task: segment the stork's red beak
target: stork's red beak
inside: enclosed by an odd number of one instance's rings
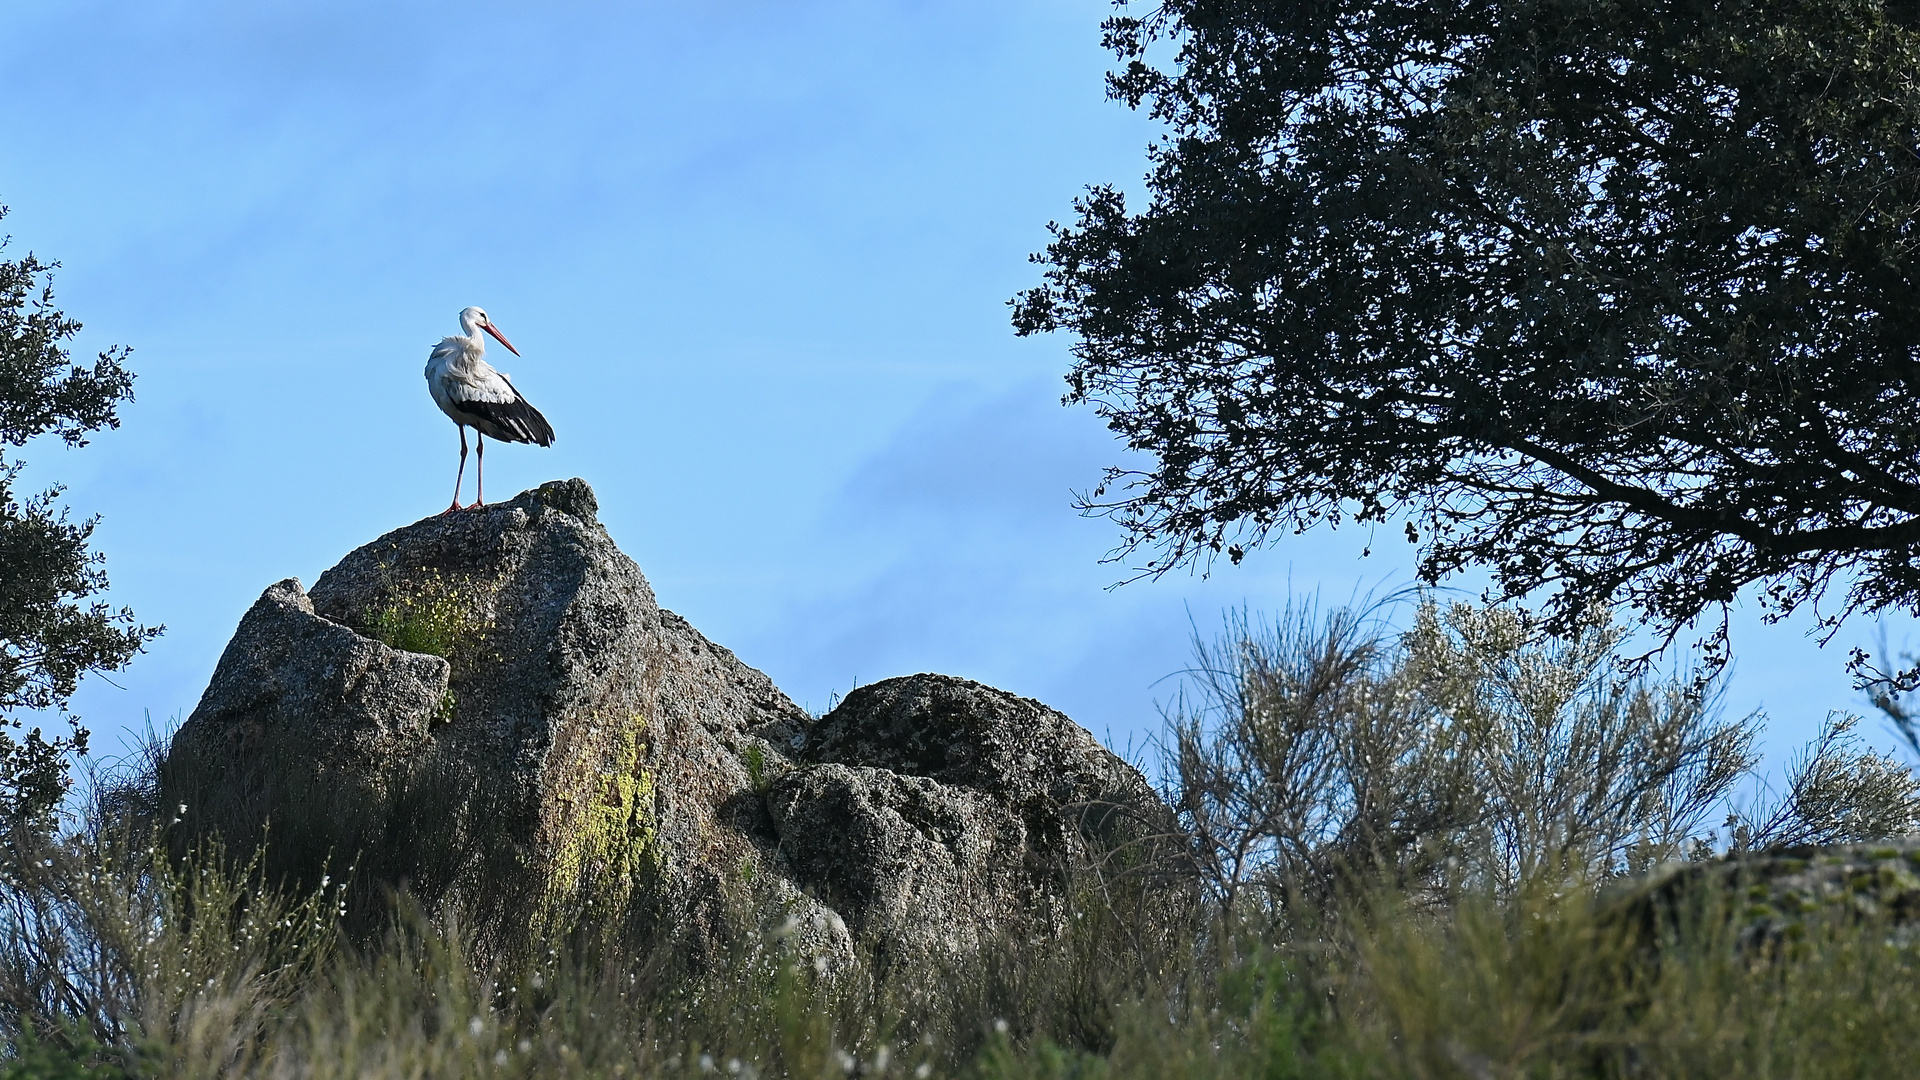
[[[497,330],[490,322],[482,325],[482,327],[485,331],[516,356],[520,355],[515,347],[497,331]]]

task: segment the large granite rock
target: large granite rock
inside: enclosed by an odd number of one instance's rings
[[[269,873],[306,881],[349,865],[369,918],[400,885],[434,909],[454,908],[494,944],[637,918],[660,921],[702,940],[742,932],[741,915],[799,934],[816,955],[844,957],[860,941],[878,950],[967,948],[998,929],[1056,925],[1075,870],[1142,863],[1172,831],[1169,811],[1139,775],[1057,711],[966,680],[924,674],[862,687],[817,721],[754,670],[657,603],[644,577],[597,522],[594,495],[582,480],[555,482],[486,509],[425,519],[355,550],[304,593],[292,579],[271,586],[244,619],[162,769],[163,796],[186,807],[175,840],[185,845],[215,834],[248,851],[265,839]]]

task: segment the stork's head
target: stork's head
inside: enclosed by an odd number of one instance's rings
[[[473,336],[476,330],[483,330],[494,338],[516,356],[520,355],[515,347],[497,330],[484,310],[477,306],[469,306],[461,311],[459,316],[461,324],[469,337]]]

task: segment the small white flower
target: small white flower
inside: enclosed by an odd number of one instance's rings
[[[813,958],[812,963],[813,968],[817,974],[824,975],[828,968],[828,961],[824,955],[818,955]]]
[[[843,1050],[835,1050],[843,1072],[850,1074],[854,1073],[858,1066],[858,1061],[850,1054]]]
[[[742,1068],[742,1063],[737,1057],[728,1059],[726,1067],[727,1072],[732,1075],[739,1075]]]
[[[698,1066],[701,1072],[705,1073],[715,1071],[715,1066],[714,1061],[711,1055],[703,1053],[698,1060]]]
[[[1006,1035],[1009,1029],[1007,1022],[1004,1018],[996,1018],[993,1022],[993,1028],[996,1033],[1000,1035]]]
[[[873,1071],[884,1074],[890,1061],[890,1049],[887,1044],[883,1043],[876,1049],[873,1061]]]
[[[509,1056],[507,1051],[503,1048],[496,1051],[493,1059],[494,1063],[498,1068],[507,1065],[509,1061]]]
[[[477,1038],[485,1031],[485,1022],[482,1017],[475,1015],[470,1020],[468,1024],[468,1028],[470,1035]]]
[[[931,1073],[932,1067],[930,1063],[926,1062],[921,1062],[914,1070],[914,1076],[919,1080],[927,1080]]]
[[[516,1043],[516,1050],[522,1054],[526,1054],[530,1052],[532,1048],[530,1040],[523,1038]]]

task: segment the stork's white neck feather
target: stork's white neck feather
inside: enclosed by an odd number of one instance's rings
[[[481,331],[479,321],[467,310],[463,310],[459,317],[464,335],[447,339],[458,344],[455,355],[449,358],[458,364],[469,364],[482,360],[486,351],[485,334]]]

